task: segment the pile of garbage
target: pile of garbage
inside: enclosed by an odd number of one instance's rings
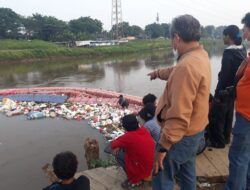
[[[54,118],[59,117],[64,118],[68,120],[72,120],[72,119],[80,121],[83,120],[87,120],[90,126],[98,130],[105,136],[108,141],[112,140],[125,133],[120,126],[120,118],[127,114],[131,113],[131,111],[126,109],[124,110],[106,103],[98,103],[93,104],[77,103],[70,102],[60,103],[40,103],[34,102],[14,101],[8,98],[3,98],[0,102],[0,111],[4,114],[9,117],[19,115],[25,115],[28,120],[40,119],[45,118]]]

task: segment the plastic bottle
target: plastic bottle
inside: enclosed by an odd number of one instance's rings
[[[39,119],[47,117],[46,116],[46,114],[42,112],[31,112],[27,115],[27,119],[30,120]]]
[[[15,116],[23,114],[23,111],[21,110],[16,110],[12,111],[8,111],[6,114],[8,117]]]

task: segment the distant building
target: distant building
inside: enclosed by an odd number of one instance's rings
[[[99,41],[93,41],[87,40],[89,41],[75,41],[75,46],[78,47],[95,47],[104,46],[108,46],[119,45],[119,43],[122,43],[120,41],[116,40]]]
[[[75,46],[78,47],[83,47],[90,46],[90,45],[92,41],[75,41]]]
[[[129,36],[125,38],[129,41],[132,41],[138,39],[134,36]]]

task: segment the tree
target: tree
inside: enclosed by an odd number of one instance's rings
[[[18,16],[15,12],[8,8],[0,8],[0,38],[16,38],[18,35],[19,27],[21,26],[19,14]]]
[[[222,38],[224,29],[227,27],[225,26],[218,26],[217,28],[216,26],[214,33],[214,37],[218,39]]]
[[[128,35],[133,36],[138,36],[143,33],[143,29],[140,27],[136,25],[132,25],[130,28],[130,34]]]
[[[154,23],[152,24],[150,24],[145,27],[145,31],[146,35],[147,35],[151,38],[157,38],[163,36],[164,36],[165,32],[164,34],[164,29],[160,24]]]
[[[161,25],[161,26],[164,32],[164,35],[163,36],[167,38],[170,38],[170,24],[164,23],[162,24]]]
[[[30,25],[32,29],[33,27],[34,37],[37,38],[47,41],[53,41],[56,37],[56,36],[61,34],[68,30],[68,28],[67,24],[63,21],[59,20],[54,17],[50,16],[43,16],[39,14],[35,14],[31,17],[33,18],[29,18],[29,27]]]
[[[22,21],[21,21],[25,29],[25,34],[24,34],[26,39],[29,39],[33,37],[35,30],[36,26],[35,19],[34,21],[33,17],[26,17],[28,18],[22,17]]]
[[[118,28],[123,31],[119,32],[120,35],[121,33],[121,37],[126,37],[130,35],[130,26],[128,22],[125,22],[118,24],[122,26]],[[116,27],[114,25],[112,29]]]
[[[127,22],[121,22],[123,23],[119,23],[117,26],[116,24],[112,26],[112,27],[109,33],[111,34],[109,35],[113,38],[120,38],[128,36],[130,28],[129,30],[129,23]]]
[[[203,38],[207,38],[208,36],[208,35],[207,31],[206,31],[204,26],[201,26],[201,37]]]
[[[77,39],[75,34],[74,34],[68,30],[64,30],[66,31],[63,31],[54,36],[53,41],[73,41]]]
[[[209,25],[204,28],[204,29],[208,35],[209,37],[214,38],[214,34],[215,28],[213,25]]]
[[[119,23],[118,28],[118,37],[136,36],[138,36],[143,33],[142,27],[141,29],[140,27],[135,25],[131,26],[130,26],[128,22],[121,22],[123,23]],[[111,30],[110,31],[111,35],[112,33],[114,37],[116,33],[116,31],[117,26],[113,25]]]
[[[102,22],[96,19],[93,19],[89,17],[80,17],[80,18],[73,20],[70,21],[69,24],[70,31],[74,33],[75,34],[79,33],[94,34],[99,34],[101,33],[103,28],[102,27]]]

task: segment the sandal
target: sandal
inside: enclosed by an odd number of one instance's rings
[[[138,187],[142,185],[143,183],[143,181],[141,181],[137,183],[132,183],[127,180],[125,180],[122,184],[121,182],[121,187],[125,189]]]

